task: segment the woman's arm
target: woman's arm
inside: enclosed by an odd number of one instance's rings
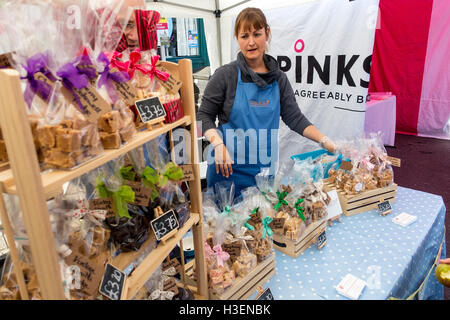
[[[323,148],[333,153],[336,151],[336,147],[332,140],[320,132],[317,128],[312,125],[306,127],[303,132],[303,136],[320,144],[322,148]]]

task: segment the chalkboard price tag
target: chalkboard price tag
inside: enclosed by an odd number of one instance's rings
[[[162,240],[162,239],[173,231],[179,228],[179,223],[173,210],[169,210],[169,211],[165,213],[157,218],[151,221],[151,226],[155,234],[156,238],[158,241]]]
[[[263,293],[258,296],[257,300],[274,300],[273,294],[272,293],[270,289],[271,288],[267,288]]]
[[[141,100],[136,101],[135,104],[140,116],[143,123],[146,123],[156,119],[166,117],[166,112],[159,98],[160,97],[152,97]]]
[[[317,239],[317,247],[319,250],[323,248],[325,245],[327,240],[326,235],[326,230],[324,230],[324,231],[320,233]]]
[[[384,201],[381,201],[381,202],[377,204],[378,208],[378,212],[383,216],[387,215],[387,214],[391,213],[392,209],[392,208],[388,200]]]
[[[105,296],[112,300],[120,300],[122,296],[123,289],[126,277],[125,273],[108,263],[101,283],[99,292]]]

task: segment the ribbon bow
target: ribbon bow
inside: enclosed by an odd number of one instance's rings
[[[283,199],[287,196],[287,192],[285,191],[284,190],[281,194],[278,190],[276,193],[278,198],[278,202],[277,203],[274,207],[275,210],[278,210],[281,206],[282,204],[287,205],[288,205],[288,202],[285,200]]]
[[[63,86],[70,91],[73,95],[81,111],[84,112],[84,108],[78,95],[74,89],[81,89],[87,87],[89,83],[89,79],[87,75],[79,72],[79,71],[73,62],[69,62],[60,67],[57,72],[57,76],[61,78]]]
[[[90,58],[86,48],[84,48],[83,51],[82,55],[79,57],[79,61],[76,67],[81,74],[85,74],[88,78],[88,79],[93,80],[97,78],[97,71],[92,62]]]
[[[152,168],[148,166],[146,166],[143,171],[141,175],[142,180],[145,186],[152,189],[151,195],[151,199],[153,202],[156,198],[160,197],[156,187],[159,181],[159,176],[156,171]]]
[[[173,266],[163,271],[159,282],[158,283],[158,289],[152,292],[150,296],[151,301],[152,300],[172,300],[172,299],[175,294],[173,291],[164,291],[164,283],[172,277],[176,275],[177,273],[176,269]]]
[[[163,173],[158,185],[160,187],[164,186],[168,181],[169,179],[174,181],[178,181],[184,177],[184,174],[181,168],[174,163],[172,162],[168,162],[165,168],[165,172]]]
[[[252,241],[255,239],[250,235],[239,235],[235,237],[234,237],[230,234],[227,235],[227,240],[231,242],[242,241],[247,251],[249,251],[246,241]],[[245,228],[244,229],[245,231]]]
[[[137,48],[132,52],[131,51],[129,58],[130,59],[128,62],[117,64],[117,62],[114,62],[114,66],[117,66],[120,71],[126,71],[131,79],[132,79],[136,70],[140,71],[142,73],[147,75],[150,73],[150,69],[145,68],[149,66],[148,64],[138,64],[139,60],[140,62],[141,56],[140,50],[141,49]],[[114,53],[113,55],[113,59],[115,57]],[[117,54],[116,57],[120,57]]]
[[[304,202],[304,199],[299,198],[295,204],[294,207],[296,210],[299,216],[302,220],[303,221],[305,221],[305,215],[304,217],[303,213],[305,210],[306,209],[302,206],[299,205],[303,202]]]
[[[227,252],[223,251],[220,244],[216,245],[211,249],[211,248],[207,242],[205,240],[205,253],[208,259],[212,256],[216,256],[218,266],[223,267],[223,263],[230,258],[230,256]]]
[[[22,64],[23,68],[26,70],[27,74],[25,77],[20,77],[27,80],[27,86],[24,94],[25,100],[30,109],[34,95],[37,94],[46,101],[48,100],[51,92],[52,86],[44,81],[35,79],[35,74],[40,72],[50,80],[54,82],[56,79],[53,75],[47,68],[48,60],[48,55],[41,53],[37,53],[27,60],[26,65]]]
[[[263,229],[262,238],[264,239],[266,236],[271,237],[273,233],[273,232],[269,225],[273,220],[273,218],[268,216],[269,217],[265,217],[262,222],[263,224]]]
[[[131,166],[122,166],[120,169],[120,174],[123,179],[133,181],[135,180],[136,174],[134,171],[134,170],[133,166],[129,165]]]
[[[155,56],[151,56],[151,62],[149,76],[152,81],[153,79],[153,78],[156,74],[156,77],[163,81],[167,81],[169,78],[170,74],[166,72],[163,72],[159,70],[156,68],[156,64],[158,61],[160,57],[159,55],[153,55]]]
[[[115,51],[112,56],[111,58],[110,65],[120,71],[123,71],[128,72],[130,61],[125,62],[118,60],[121,59],[123,56],[123,54],[116,51]]]
[[[106,210],[90,210],[89,208],[88,201],[86,200],[78,200],[77,203],[77,209],[73,210],[72,213],[72,217],[81,219],[85,216],[89,216],[93,218],[94,218],[94,222],[97,219],[102,221],[105,220],[107,212]]]
[[[113,103],[118,102],[116,101],[120,99],[113,84],[113,82],[117,82],[122,83],[126,82],[130,80],[128,73],[123,71],[115,72],[111,72],[109,66],[110,62],[105,53],[101,52],[96,60],[104,65],[104,70],[100,73],[100,77],[98,83],[98,88],[105,87]]]
[[[127,203],[134,202],[135,198],[135,194],[131,187],[126,185],[121,186],[118,191],[114,192],[108,190],[103,181],[101,181],[97,184],[97,188],[100,198],[112,198],[114,206],[113,207],[116,211],[116,212],[120,217],[124,217],[131,218],[128,211]]]

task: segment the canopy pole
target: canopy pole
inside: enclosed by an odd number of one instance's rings
[[[218,45],[217,45],[219,52],[219,66],[222,66],[222,51],[221,32],[221,23],[220,19],[221,15],[221,12],[219,8],[219,0],[215,0],[215,3],[216,9],[214,13],[216,14],[216,21],[217,35],[217,39]]]

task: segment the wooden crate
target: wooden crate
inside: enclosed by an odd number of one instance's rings
[[[209,300],[247,300],[255,293],[258,287],[263,285],[273,277],[275,273],[275,252],[273,255],[267,258],[259,264],[244,277],[237,277],[232,286],[227,289],[222,295],[216,295],[209,291]],[[187,283],[190,284],[195,285],[193,270],[193,263],[186,264]]]
[[[316,241],[317,237],[326,229],[326,220],[321,220],[312,223],[307,227],[301,236],[298,240],[292,240],[283,235],[273,233],[273,245],[275,249],[288,255],[296,259],[299,256]]]
[[[334,184],[330,183],[325,179],[324,182],[324,190],[329,191],[335,189],[337,190],[338,195],[341,207],[344,215],[346,216],[350,216],[371,210],[377,209],[377,205],[382,198],[384,201],[388,200],[390,204],[394,203],[396,195],[397,188],[397,184],[393,183],[392,185],[382,188],[378,188],[373,190],[369,190],[361,193],[357,195],[348,195],[342,190],[336,187]]]

